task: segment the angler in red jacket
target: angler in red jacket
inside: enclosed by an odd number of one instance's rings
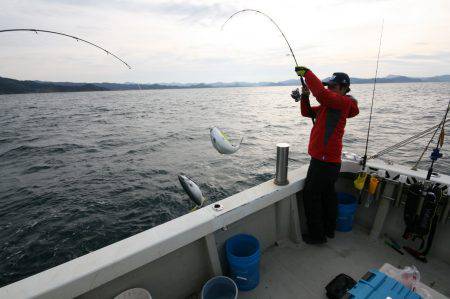
[[[326,237],[333,238],[336,225],[338,203],[334,185],[337,180],[340,171],[342,148],[342,139],[347,119],[356,116],[359,112],[357,102],[354,98],[347,94],[350,90],[350,77],[344,73],[334,73],[332,77],[325,82],[321,82],[312,71],[304,67],[296,67],[296,73],[300,76],[305,78],[307,86],[302,88],[302,96],[297,90],[291,95],[295,98],[296,93],[301,100],[301,114],[306,117],[310,117],[316,120],[311,131],[308,152],[311,158],[303,193],[303,198],[309,233],[303,236],[305,242],[311,244],[318,244],[326,242]],[[309,101],[309,89],[320,105],[311,107]]]

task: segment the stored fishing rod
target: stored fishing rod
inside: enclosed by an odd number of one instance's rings
[[[430,180],[431,176],[433,172],[433,166],[434,164],[437,160],[438,159],[442,157],[442,153],[441,155],[440,150],[443,146],[444,142],[445,131],[444,128],[448,113],[450,109],[450,100],[449,102],[446,111],[440,126],[436,129],[436,133],[440,128],[441,131],[435,148],[434,148],[430,157],[432,161],[430,167],[429,167],[426,180]]]
[[[297,68],[299,65],[296,58],[291,46],[285,34],[284,33],[275,21],[268,15],[258,10],[250,9],[244,9],[234,13],[225,21],[221,27],[221,30],[223,30],[226,24],[235,16],[241,13],[246,12],[255,12],[264,16],[270,20],[276,27],[283,37],[291,53]],[[301,84],[305,89],[307,87],[305,83],[304,79],[301,75],[300,77],[299,75]],[[312,112],[312,109],[310,105],[307,105],[308,111]],[[314,125],[315,121],[313,117],[312,121]]]
[[[76,40],[77,41],[81,41],[97,48],[103,51],[108,55],[110,55],[121,62],[122,63],[129,69],[131,69],[131,66],[122,59],[113,53],[98,45],[91,42],[78,37],[63,33],[54,31],[43,30],[39,29],[6,29],[4,30],[0,30],[0,33],[11,32],[24,31],[28,31],[35,32],[37,35],[39,31],[40,32],[51,34],[54,34],[71,38]]]
[[[362,171],[364,171],[365,165],[366,167],[367,157],[368,145],[369,141],[369,137],[370,133],[372,116],[375,93],[376,88],[377,78],[381,48],[384,24],[384,20],[383,19],[382,24],[379,45],[377,58],[376,69],[375,73],[373,90],[372,95],[370,111],[369,122],[368,126],[366,142],[365,147],[365,151],[362,162]]]
[[[413,242],[417,238],[422,240],[419,250],[422,250],[425,244],[427,245],[423,251],[418,251],[405,246],[405,250],[417,259],[427,263],[426,256],[429,252],[431,248],[437,228],[438,221],[444,212],[445,202],[444,190],[448,187],[430,181],[433,171],[434,163],[443,156],[440,152],[444,143],[445,129],[445,125],[450,107],[450,101],[449,101],[442,120],[431,138],[413,169],[415,169],[439,130],[440,132],[436,145],[430,156],[431,162],[425,182],[417,182],[411,185],[405,203],[404,217],[406,226],[403,237],[407,240],[412,238]],[[425,238],[428,234],[428,236],[425,242]]]
[[[362,202],[362,196],[364,187],[366,184],[367,173],[365,172],[365,168],[367,160],[367,155],[371,123],[373,108],[375,94],[377,79],[379,63],[379,59],[381,50],[382,34],[383,36],[384,19],[382,23],[378,52],[374,81],[374,84],[372,94],[371,105],[370,110],[369,121],[366,140],[365,148],[365,152],[361,162],[361,171],[358,175],[354,182],[355,188],[359,190],[359,194],[358,203],[361,204]]]

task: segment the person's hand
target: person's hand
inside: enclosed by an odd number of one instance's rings
[[[302,86],[302,95],[301,93],[302,98],[309,98],[310,94],[310,91],[307,86]]]
[[[309,70],[309,69],[303,66],[298,66],[296,67],[295,68],[295,72],[296,72],[298,76],[302,77],[306,76],[305,75]]]

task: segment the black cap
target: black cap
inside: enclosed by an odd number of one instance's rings
[[[350,86],[350,80],[349,76],[345,73],[339,72],[335,72],[337,73],[333,73],[332,77],[325,80],[321,83],[326,86],[330,84],[337,84]]]

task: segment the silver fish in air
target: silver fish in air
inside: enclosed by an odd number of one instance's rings
[[[200,189],[197,184],[192,181],[191,179],[184,175],[179,175],[178,178],[180,182],[180,183],[184,190],[188,195],[191,200],[196,204],[196,207],[192,210],[196,210],[198,208],[202,207],[205,201],[205,199]]]
[[[228,138],[221,130],[216,127],[212,127],[210,130],[210,134],[211,140],[213,146],[219,153],[224,154],[232,154],[239,150],[241,144],[243,140],[243,137],[241,140],[239,144],[240,145],[235,146],[231,144]]]

